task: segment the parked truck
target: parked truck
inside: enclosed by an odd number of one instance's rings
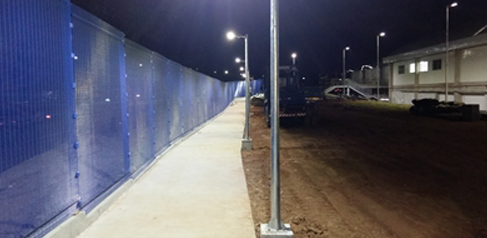
[[[299,76],[299,72],[296,66],[279,66],[279,118],[302,124],[311,124],[313,115],[315,114],[315,100],[307,100],[306,92],[302,81]],[[268,76],[264,81],[264,109],[265,119],[268,127],[270,127],[271,115],[271,104],[272,106],[270,91],[270,77]]]

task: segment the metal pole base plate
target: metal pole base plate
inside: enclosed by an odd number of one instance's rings
[[[252,150],[252,141],[249,137],[249,139],[242,139],[242,145],[241,150],[249,151]]]
[[[294,238],[294,235],[292,230],[289,224],[284,224],[284,229],[280,230],[275,230],[271,228],[268,227],[268,224],[261,224],[260,226],[260,230],[261,238]]]

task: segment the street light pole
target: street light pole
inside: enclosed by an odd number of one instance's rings
[[[384,37],[385,36],[385,32],[381,32],[381,33],[377,35],[377,64],[376,69],[377,73],[377,99],[379,102],[380,96],[379,92],[380,90],[380,83],[381,75],[380,58],[380,37]]]
[[[342,63],[343,69],[342,74],[343,72],[343,84],[345,87],[346,76],[346,51],[350,50],[350,47],[347,47],[342,50],[342,58],[343,62]],[[349,95],[349,91],[348,84],[347,82],[347,88],[343,87],[343,91],[342,94],[344,97],[346,91],[346,94]]]
[[[245,64],[246,86],[246,105],[245,120],[244,133],[244,137],[242,141],[242,148],[245,150],[252,150],[252,142],[249,136],[250,124],[249,122],[250,118],[250,78],[249,69],[248,48],[248,35],[244,35],[245,43]]]
[[[458,4],[459,3],[455,2],[451,4],[446,6],[446,38],[445,57],[445,102],[449,101],[448,100],[448,84],[449,64],[449,16],[450,8],[453,8],[458,6]]]
[[[245,118],[244,133],[242,141],[242,150],[252,150],[252,141],[249,136],[250,124],[249,120],[250,118],[250,77],[249,72],[248,45],[248,35],[237,35],[233,32],[228,32],[226,37],[230,40],[243,38],[245,41],[245,68],[246,90],[246,103]],[[236,63],[240,63],[242,61],[238,58],[236,58]]]
[[[297,65],[296,64],[296,61],[297,55],[298,54],[294,53],[291,55],[292,59],[293,66]]]
[[[279,34],[279,30],[278,26],[279,22],[278,7],[278,0],[271,0],[271,76],[271,115],[271,191],[271,217],[269,223],[268,222],[269,228],[276,230],[281,230],[283,227],[283,223],[281,219],[280,188],[280,154],[279,107]]]
[[[287,224],[284,224],[281,219],[280,188],[280,167],[279,154],[280,150],[279,139],[279,62],[279,25],[278,4],[279,0],[271,0],[271,22],[270,26],[271,44],[271,52],[270,81],[271,113],[271,186],[270,188],[271,198],[270,202],[271,206],[271,217],[268,224],[261,224],[261,238],[290,238],[294,237],[291,227]]]

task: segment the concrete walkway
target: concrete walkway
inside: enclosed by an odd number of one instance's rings
[[[155,238],[168,237],[172,238],[189,237],[255,238],[254,227],[240,151],[244,122],[244,102],[238,99],[235,105],[231,106],[213,121],[165,154],[117,201],[93,224],[77,238]]]

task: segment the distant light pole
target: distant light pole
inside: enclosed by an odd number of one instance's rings
[[[381,33],[377,35],[377,64],[376,68],[377,74],[377,99],[379,102],[380,98],[379,92],[380,90],[380,83],[381,75],[380,58],[380,39],[381,37],[385,37],[386,33],[385,32],[381,32]]]
[[[230,40],[234,40],[235,38],[240,39],[244,38],[245,42],[245,68],[246,90],[246,103],[245,120],[244,133],[242,141],[242,149],[245,150],[252,150],[252,141],[249,136],[250,122],[249,124],[250,110],[250,85],[248,57],[248,35],[238,35],[233,32],[228,32],[226,37]],[[240,58],[236,58],[236,63],[240,63],[241,62]]]
[[[345,87],[346,76],[346,51],[349,51],[350,49],[351,48],[347,46],[347,47],[342,50],[342,58],[343,62],[342,67],[343,65],[343,72],[342,70],[343,76],[343,84]],[[349,95],[348,82],[347,84],[347,95]],[[345,88],[344,86],[343,89],[342,95],[344,96],[345,92]]]
[[[445,58],[446,56],[445,63],[445,102],[449,101],[448,100],[448,84],[449,64],[449,16],[450,8],[453,8],[458,6],[458,4],[459,3],[455,2],[451,4],[446,6],[446,41]]]
[[[294,67],[296,65],[296,61],[297,55],[296,53],[292,53],[291,58],[292,56],[292,61]]]

